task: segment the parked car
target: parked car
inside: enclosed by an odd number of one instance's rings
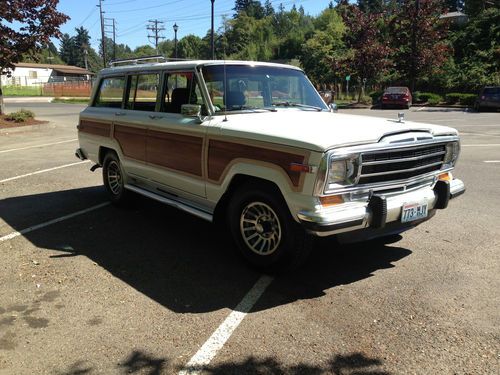
[[[90,104],[80,115],[78,127],[79,147],[76,151],[77,158],[93,160],[92,170],[102,166],[104,186],[112,203],[121,204],[134,192],[175,207],[207,221],[224,220],[239,252],[253,265],[266,270],[296,267],[307,257],[314,236],[335,236],[342,242],[359,241],[401,233],[431,218],[437,210],[447,208],[449,200],[466,191],[463,182],[451,174],[459,155],[459,137],[457,131],[448,127],[336,113],[325,104],[302,70],[288,65],[239,61],[184,61],[142,64],[132,60],[129,65],[108,68],[100,71]],[[165,217],[167,231],[169,220],[176,220],[174,216]]]
[[[500,86],[486,86],[481,90],[475,103],[474,107],[478,112],[484,110],[498,110],[500,107]]]
[[[382,96],[380,105],[382,109],[391,106],[400,106],[404,107],[408,109],[412,106],[412,96],[409,88],[405,87],[388,87],[384,92]]]

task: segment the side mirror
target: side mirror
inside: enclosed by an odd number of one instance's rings
[[[334,113],[338,112],[338,107],[336,103],[331,103],[330,105],[329,103],[330,112],[334,112]]]
[[[193,104],[185,104],[181,105],[181,113],[184,117],[195,118],[201,118],[201,105]]]

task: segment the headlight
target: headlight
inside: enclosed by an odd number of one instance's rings
[[[329,162],[327,175],[324,193],[328,193],[336,189],[354,185],[358,176],[359,164],[359,154],[345,156],[331,155],[329,158]]]
[[[445,169],[453,167],[455,165],[459,155],[460,151],[460,146],[459,142],[451,142],[446,145],[446,152],[442,168]]]

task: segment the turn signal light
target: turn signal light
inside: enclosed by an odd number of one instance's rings
[[[328,206],[340,204],[344,203],[344,201],[341,195],[334,195],[330,196],[324,196],[319,198],[322,205],[323,206]]]
[[[452,178],[451,174],[447,172],[447,173],[440,174],[438,177],[438,180],[445,181],[451,181],[452,179]]]

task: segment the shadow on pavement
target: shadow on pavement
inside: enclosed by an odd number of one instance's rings
[[[23,235],[38,248],[58,251],[47,256],[51,262],[64,262],[67,257],[87,257],[121,280],[174,312],[204,313],[226,308],[234,308],[261,275],[245,265],[228,239],[229,234],[217,231],[214,225],[139,196],[133,208],[123,209],[108,206]],[[257,311],[289,303],[299,299],[313,298],[324,295],[326,290],[339,285],[351,283],[370,277],[377,270],[394,267],[392,263],[411,254],[409,250],[372,242],[354,246],[338,246],[333,241],[323,240],[318,243],[308,263],[301,269],[289,275],[277,277],[273,284],[272,298],[264,298],[265,302],[254,307]],[[50,202],[57,207],[61,196],[66,210],[70,210],[67,198],[73,191],[65,191],[10,198],[0,201],[12,209],[0,211],[3,220],[17,230],[25,229],[27,224],[12,208],[32,206],[35,211],[36,202]],[[94,197],[102,195],[94,188],[74,190],[73,192]],[[34,216],[30,225],[41,223]]]
[[[240,362],[228,362],[206,366],[202,368],[187,368],[188,371],[202,370],[202,374],[219,375],[253,375],[257,374],[292,375],[320,375],[324,374],[343,375],[391,375],[383,369],[383,360],[368,357],[361,353],[352,353],[344,355],[335,355],[323,366],[304,363],[289,365],[281,363],[273,357],[259,358],[249,356]],[[157,375],[178,372],[183,368],[168,368],[169,360],[165,358],[156,358],[137,350],[129,355],[123,362],[117,365],[123,374],[137,374]],[[57,373],[61,375],[80,375],[92,373],[93,368],[87,366],[82,360],[71,366],[68,370]]]

